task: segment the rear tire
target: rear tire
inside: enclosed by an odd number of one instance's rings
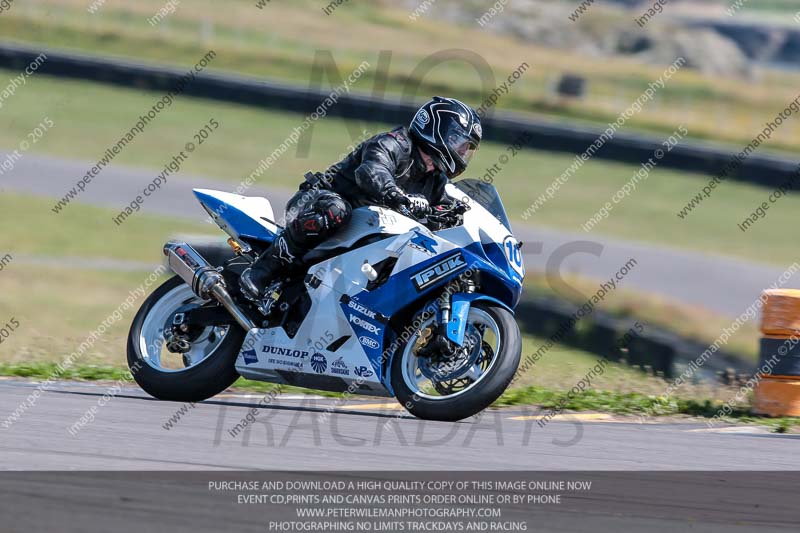
[[[143,390],[157,399],[169,401],[196,402],[210,398],[230,387],[240,377],[235,368],[235,362],[244,340],[246,333],[240,326],[230,326],[218,346],[204,359],[193,366],[175,371],[164,371],[153,367],[145,358],[141,348],[142,327],[151,311],[163,300],[176,297],[180,298],[192,296],[191,290],[179,277],[173,277],[156,289],[144,303],[134,319],[128,336],[127,349],[128,365],[135,380]]]
[[[421,419],[441,421],[458,421],[475,415],[488,407],[503,394],[516,373],[521,357],[521,335],[513,314],[501,306],[485,302],[476,302],[472,307],[485,311],[494,320],[499,330],[499,346],[494,356],[496,360],[489,368],[486,375],[465,391],[451,398],[443,395],[437,399],[422,397],[408,386],[403,375],[403,367],[406,363],[406,345],[401,346],[394,356],[391,367],[391,383],[397,398],[410,413]],[[409,342],[416,342],[413,335]]]

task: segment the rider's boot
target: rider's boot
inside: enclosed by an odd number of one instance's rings
[[[276,281],[293,267],[299,266],[299,262],[290,250],[290,246],[284,233],[280,233],[273,242],[269,249],[258,258],[251,267],[246,269],[240,277],[240,286],[244,295],[255,302],[261,302],[268,294],[267,289],[272,287],[271,282]]]

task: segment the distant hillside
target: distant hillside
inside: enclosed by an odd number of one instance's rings
[[[505,16],[492,17],[483,27],[499,34],[508,35],[547,47],[582,51],[587,54],[602,56],[630,56],[649,64],[668,65],[679,55],[686,57],[690,67],[707,74],[748,78],[753,76],[755,67],[800,66],[800,24],[789,24],[791,9],[800,10],[799,2],[765,2],[761,0],[744,0],[739,8],[732,10],[730,2],[713,0],[671,0],[659,14],[651,11],[644,24],[631,24],[646,14],[653,4],[652,0],[608,0],[580,8],[580,3],[576,1],[513,0],[502,7]],[[487,12],[486,2],[464,2],[456,0],[439,0],[430,6],[429,15],[464,25],[472,25]],[[419,5],[419,0],[404,0],[407,6]],[[776,11],[764,10],[769,6],[781,13],[780,17],[775,16]]]

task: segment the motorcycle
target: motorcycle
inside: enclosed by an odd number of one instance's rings
[[[250,301],[238,287],[239,274],[270,246],[279,230],[269,200],[197,188],[193,193],[215,222],[229,235],[229,257],[216,267],[186,242],[169,242],[163,247],[169,267],[176,274],[151,294],[135,317],[128,337],[128,364],[137,383],[149,394],[161,400],[195,402],[210,398],[232,385],[239,377],[311,389],[363,395],[394,397],[412,414],[425,420],[456,421],[475,415],[492,404],[506,390],[519,365],[522,339],[513,312],[521,296],[524,273],[520,242],[516,240],[496,188],[476,179],[464,179],[446,186],[449,202],[419,219],[405,209],[393,210],[376,206],[354,208],[350,224],[302,258],[307,267],[272,283],[263,301]]]

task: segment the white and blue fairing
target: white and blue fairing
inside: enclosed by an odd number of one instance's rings
[[[272,243],[279,229],[274,222],[274,214],[271,204],[265,197],[248,197],[230,193],[204,189],[194,189],[193,192],[201,204],[213,219],[225,232],[238,241],[244,240],[254,240]]]
[[[359,393],[378,394],[391,393],[389,366],[383,358],[383,351],[397,338],[388,320],[403,309],[431,300],[447,282],[462,273],[470,271],[481,277],[482,294],[455,293],[452,297],[452,316],[446,334],[455,343],[462,344],[469,307],[477,300],[491,300],[513,310],[518,301],[525,272],[518,245],[495,189],[476,180],[462,180],[458,186],[447,185],[447,194],[455,198],[468,197],[473,200],[462,225],[433,233],[417,222],[393,211],[373,206],[355,209],[349,225],[317,248],[318,257],[312,261],[305,283],[311,306],[292,338],[282,327],[258,328],[250,331],[236,362],[236,369],[244,378],[287,383],[332,391],[342,387],[334,383],[357,384]],[[273,209],[267,200],[207,190],[196,190],[195,194],[217,223],[232,237],[271,242],[279,229],[273,221]],[[377,265],[386,260],[394,261],[389,278],[372,287],[362,271],[363,264]],[[380,236],[378,240],[362,240],[369,235]]]

